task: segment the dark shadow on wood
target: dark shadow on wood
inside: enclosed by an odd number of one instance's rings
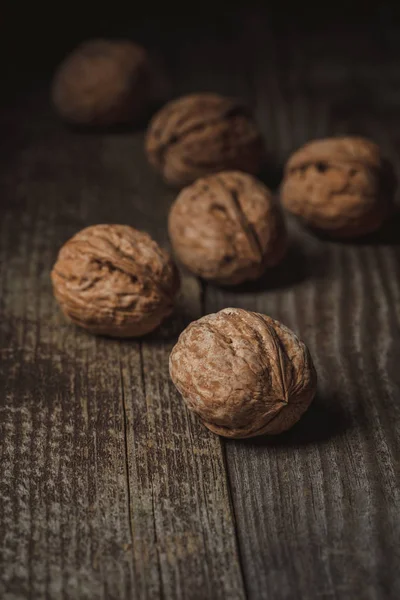
[[[238,441],[248,446],[275,446],[294,447],[324,442],[341,434],[350,427],[350,417],[345,412],[336,398],[330,398],[317,395],[311,406],[296,425],[295,425],[288,431],[276,436],[261,436]]]
[[[318,255],[306,255],[300,243],[296,240],[291,243],[283,261],[278,265],[272,268],[268,269],[260,279],[233,286],[217,286],[222,289],[231,292],[240,294],[245,293],[251,294],[264,291],[269,291],[283,289],[298,284],[311,277],[319,277],[323,273],[325,257],[325,252],[319,252]]]
[[[266,163],[258,174],[258,178],[270,189],[274,191],[277,191],[281,183],[283,176],[283,165],[274,164],[274,162],[267,158]]]
[[[192,314],[187,309],[183,310],[177,307],[174,311],[171,316],[166,319],[156,330],[139,339],[149,344],[172,343],[176,342],[181,332],[193,321],[199,318],[199,314]]]
[[[319,240],[338,244],[358,246],[377,246],[400,245],[400,211],[398,211],[390,217],[379,230],[373,233],[367,234],[358,238],[335,238],[330,236],[322,231],[314,229],[310,230]]]

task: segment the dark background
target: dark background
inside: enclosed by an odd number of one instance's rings
[[[82,40],[93,37],[130,37],[149,46],[162,55],[180,47],[185,39],[195,44],[198,39],[211,39],[238,35],[244,18],[251,13],[267,14],[270,29],[288,45],[299,43],[298,36],[317,32],[336,35],[338,42],[344,33],[354,32],[356,46],[360,38],[374,46],[375,55],[371,60],[381,60],[383,55],[390,54],[394,28],[400,23],[400,8],[395,0],[376,3],[355,1],[350,4],[341,0],[333,3],[295,2],[237,2],[224,2],[220,0],[185,4],[175,0],[158,6],[153,2],[134,3],[114,2],[99,6],[91,2],[65,3],[48,8],[39,3],[14,2],[3,11],[0,26],[1,35],[2,95],[9,91],[8,86],[22,86],[28,82],[48,75],[66,53]],[[337,47],[337,60],[345,60],[346,50]],[[297,52],[302,52],[301,43]]]

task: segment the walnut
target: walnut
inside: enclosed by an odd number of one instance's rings
[[[303,219],[306,224],[335,236],[350,237],[369,233],[379,228],[389,213],[395,189],[394,173],[388,162],[383,159],[379,148],[375,143],[360,137],[339,137],[313,141],[308,143],[292,155],[285,168],[285,176],[282,188],[282,202],[288,210]]]
[[[172,207],[169,216],[169,234],[176,255],[183,264],[198,276],[223,284],[235,284],[259,278],[268,267],[274,266],[283,258],[287,245],[286,229],[280,208],[273,200],[270,191],[259,181],[250,175],[236,171],[226,171],[199,180],[182,190]]]
[[[252,173],[259,172],[263,157],[263,145],[261,136],[249,111],[234,100],[210,93],[200,93],[183,97],[169,103],[156,114],[150,124],[146,138],[146,149],[150,163],[160,172],[167,183],[180,187],[191,183],[199,177],[227,169],[237,169]]]
[[[290,329],[267,316],[241,309],[227,308],[215,314],[208,315],[190,324],[182,333],[170,356],[170,373],[172,380],[188,406],[212,432],[229,438],[242,438],[265,434],[278,434],[293,426],[310,405],[316,390],[317,377],[309,351]]]
[[[61,249],[51,274],[54,292],[64,314],[72,321],[93,333],[117,337],[132,337],[141,336],[155,329],[172,310],[174,298],[179,288],[179,275],[168,253],[160,248],[148,234],[123,225],[95,225],[84,229],[71,238]]]
[[[150,100],[150,64],[145,49],[129,41],[114,41],[98,39],[86,42],[77,47],[63,62],[56,73],[52,87],[52,98],[54,106],[62,118],[77,125],[88,125],[105,126],[134,121],[142,116]]]

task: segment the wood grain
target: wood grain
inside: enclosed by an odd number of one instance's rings
[[[391,234],[392,228],[359,244],[341,244],[318,240],[291,222],[293,249],[280,269],[272,271],[258,287],[228,291],[208,287],[205,294],[205,311],[213,312],[227,306],[238,306],[266,313],[288,325],[306,341],[314,358],[319,378],[319,394],[309,412],[292,431],[278,438],[226,442],[227,463],[237,522],[240,548],[248,597],[256,599],[352,598],[369,599],[396,598],[400,595],[400,578],[398,574],[400,524],[399,513],[399,382],[395,362],[400,348],[399,327],[399,237]],[[312,54],[312,62],[299,65],[307,56],[301,44],[317,47],[309,37],[281,50],[278,41],[268,34],[268,21],[259,17],[248,24],[245,46],[252,55],[255,101],[269,149],[279,165],[285,161],[289,153],[308,139],[352,130],[378,140],[399,171],[399,161],[394,149],[396,139],[385,133],[392,127],[381,111],[380,118],[369,119],[350,104],[348,112],[337,109],[337,100],[331,96],[330,70],[324,62],[324,54]],[[318,60],[322,69],[315,79],[318,96],[307,88],[303,74],[309,74]],[[352,79],[349,64],[341,64],[336,54],[335,59],[345,82]],[[378,80],[365,68],[367,90],[372,94]],[[325,42],[325,56],[336,51]],[[341,90],[345,97],[350,85]]]
[[[95,222],[123,222],[149,231],[161,244],[167,244],[165,218],[174,193],[166,189],[145,162],[142,133],[88,135],[64,129],[51,114],[45,88],[13,103],[0,114],[3,136],[0,151],[0,597],[6,600],[127,598],[168,599],[379,600],[400,598],[399,504],[400,286],[398,216],[379,234],[355,244],[326,242],[289,221],[292,244],[286,260],[258,283],[228,290],[204,285],[186,273],[178,309],[171,321],[143,341],[117,341],[92,337],[64,322],[51,294],[49,272],[61,244],[76,231]],[[178,28],[157,26],[154,46],[169,66],[175,94],[211,90],[241,97],[254,107],[269,153],[269,169],[262,176],[271,187],[279,182],[281,168],[289,153],[308,139],[346,131],[374,137],[393,161],[400,178],[400,123],[397,113],[399,82],[396,67],[400,53],[396,31],[374,27],[319,31],[308,24],[304,32],[269,13],[239,9],[213,23]],[[168,355],[181,329],[193,319],[230,305],[266,313],[286,323],[308,343],[319,374],[319,391],[314,405],[294,429],[278,438],[224,442],[207,431],[184,408],[168,377]]]
[[[184,411],[168,377],[168,356],[178,331],[201,313],[199,283],[192,277],[184,277],[180,311],[169,324],[144,341],[119,342],[87,335],[64,321],[51,294],[49,273],[60,245],[78,229],[95,222],[121,222],[147,229],[161,242],[166,243],[165,220],[171,196],[151,174],[143,156],[143,134],[117,135],[79,135],[62,128],[46,109],[46,97],[32,97],[13,114],[4,114],[12,144],[1,172],[1,194],[4,201],[1,223],[1,413],[0,532],[1,561],[0,596],[6,600],[21,598],[204,598],[243,598],[243,588],[222,449],[219,439],[208,434]]]

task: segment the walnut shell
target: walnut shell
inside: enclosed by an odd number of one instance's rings
[[[205,175],[227,169],[237,169],[251,173],[258,173],[263,157],[263,145],[261,136],[249,111],[234,100],[210,93],[200,93],[183,97],[168,103],[152,119],[146,137],[146,149],[149,161],[162,175],[165,181],[174,186],[182,187]]]
[[[270,191],[259,181],[250,175],[236,171],[226,171],[203,178],[182,190],[172,207],[169,216],[169,235],[176,255],[183,264],[198,276],[224,284],[237,284],[247,280],[254,280],[261,276],[267,268],[275,265],[283,258],[287,245],[286,228],[280,208],[273,200]]]
[[[281,192],[282,202],[287,210],[300,217],[304,222],[312,227],[340,237],[349,237],[367,234],[379,228],[389,213],[393,198],[395,187],[394,173],[388,162],[383,159],[379,148],[375,143],[360,137],[339,137],[313,141],[308,143],[293,154],[287,163]]]
[[[170,356],[170,373],[172,380],[189,408],[198,415],[206,427],[216,434],[232,438],[244,438],[264,434],[278,434],[293,426],[310,405],[316,391],[317,377],[308,349],[287,327],[265,315],[234,308],[227,308],[215,314],[208,315],[190,324],[182,333]]]
[[[54,106],[61,117],[74,124],[104,126],[134,121],[142,116],[150,99],[150,64],[145,49],[129,41],[116,41],[99,39],[86,42],[77,47],[62,63],[55,74],[52,87],[52,98]]]
[[[61,249],[51,274],[54,294],[63,312],[71,321],[93,333],[117,337],[134,337],[141,336],[155,329],[172,310],[174,298],[179,288],[179,276],[177,270],[168,253],[160,248],[156,242],[146,233],[125,225],[95,225],[84,229],[71,238]]]

